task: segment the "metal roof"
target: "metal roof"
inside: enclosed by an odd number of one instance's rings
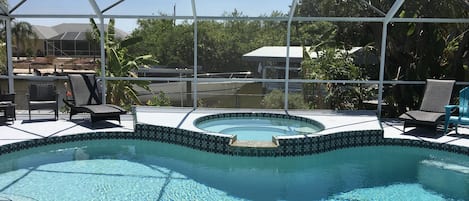
[[[87,40],[86,37],[86,32],[65,32],[48,39],[49,40]]]
[[[285,46],[266,46],[259,48],[243,55],[243,59],[247,61],[268,61],[285,62],[286,60],[287,47]],[[300,63],[303,59],[303,47],[299,46],[290,46],[290,62]]]
[[[250,52],[243,55],[243,59],[246,61],[254,61],[261,62],[265,61],[286,62],[286,46],[265,46]],[[349,54],[354,56],[355,63],[360,64],[379,64],[379,60],[378,56],[374,53],[367,53],[363,47],[353,47],[349,50],[339,50],[340,52]],[[310,51],[310,47],[306,47],[298,46],[290,46],[290,62],[295,63],[301,63],[304,57],[304,52],[308,53],[309,58],[313,59],[318,58],[318,54],[322,55],[322,51],[317,52],[313,51]]]
[[[36,33],[38,35],[38,39],[59,40],[87,40],[86,36],[86,32],[90,32],[92,28],[90,24],[84,23],[63,23],[50,27],[38,25],[33,25],[33,29]],[[115,28],[116,36],[118,38],[124,38],[128,36],[127,33],[119,29]],[[105,29],[107,29],[107,25],[105,25]]]
[[[39,40],[40,39],[48,39],[57,35],[58,35],[57,31],[52,28],[52,27],[37,25],[33,25],[33,30],[36,34]]]

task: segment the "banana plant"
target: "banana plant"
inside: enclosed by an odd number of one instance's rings
[[[114,26],[115,22],[114,19],[110,19],[107,29],[104,34],[105,34],[105,73],[104,71],[106,77],[129,77],[136,78],[138,77],[137,70],[142,67],[147,68],[151,65],[158,63],[158,61],[154,59],[152,55],[133,56],[128,53],[127,47],[138,42],[142,41],[142,37],[129,37],[122,40],[116,38]],[[107,91],[106,98],[107,102],[128,108],[133,104],[142,105],[134,86],[138,86],[146,90],[150,91],[149,85],[151,81],[131,80],[113,80],[107,82]],[[98,42],[100,37],[99,27],[91,17],[90,22],[92,27],[91,38],[94,41]],[[97,69],[97,74],[102,75],[101,69]]]

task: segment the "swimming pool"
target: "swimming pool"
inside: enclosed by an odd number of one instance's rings
[[[149,141],[117,139],[113,140],[98,140],[71,142],[37,147],[0,156],[0,199],[14,198],[42,200],[353,200],[463,200],[469,198],[469,156],[428,149],[397,146],[372,146],[341,149],[314,155],[290,157],[249,157],[222,155],[200,151],[178,145]]]
[[[259,113],[226,113],[222,114],[210,115],[198,119],[194,122],[195,126],[203,130],[211,132],[236,135],[236,140],[267,141],[272,141],[272,136],[303,135],[312,134],[320,131],[324,129],[324,126],[318,122],[313,120],[296,116],[279,114]]]

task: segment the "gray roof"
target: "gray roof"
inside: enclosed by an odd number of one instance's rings
[[[86,33],[87,32],[64,32],[64,33],[57,35],[51,38],[48,39],[50,40],[76,40],[80,41],[87,40]]]
[[[39,40],[40,39],[48,39],[53,37],[57,35],[58,35],[57,31],[52,28],[52,27],[37,25],[33,25],[33,30],[36,34]]]
[[[88,23],[62,23],[51,27],[59,33],[70,32],[90,32],[92,29],[90,24]],[[107,25],[106,26],[107,28]]]
[[[90,32],[92,29],[90,24],[86,23],[63,23],[50,27],[38,25],[33,25],[33,29],[37,34],[39,39],[62,40],[86,40],[86,32]],[[119,38],[124,38],[128,36],[127,33],[115,27],[116,37]],[[105,25],[105,29],[107,29],[107,25]]]

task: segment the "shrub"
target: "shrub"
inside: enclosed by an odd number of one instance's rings
[[[274,90],[269,93],[263,98],[261,103],[264,108],[275,109],[283,109],[284,107],[284,93],[280,90]],[[303,95],[299,93],[289,93],[288,100],[288,108],[291,109],[307,109],[308,107],[306,103],[304,102]]]
[[[171,104],[170,98],[163,92],[161,90],[158,94],[158,95],[153,96],[152,99],[148,100],[146,104],[150,106],[170,106]]]

